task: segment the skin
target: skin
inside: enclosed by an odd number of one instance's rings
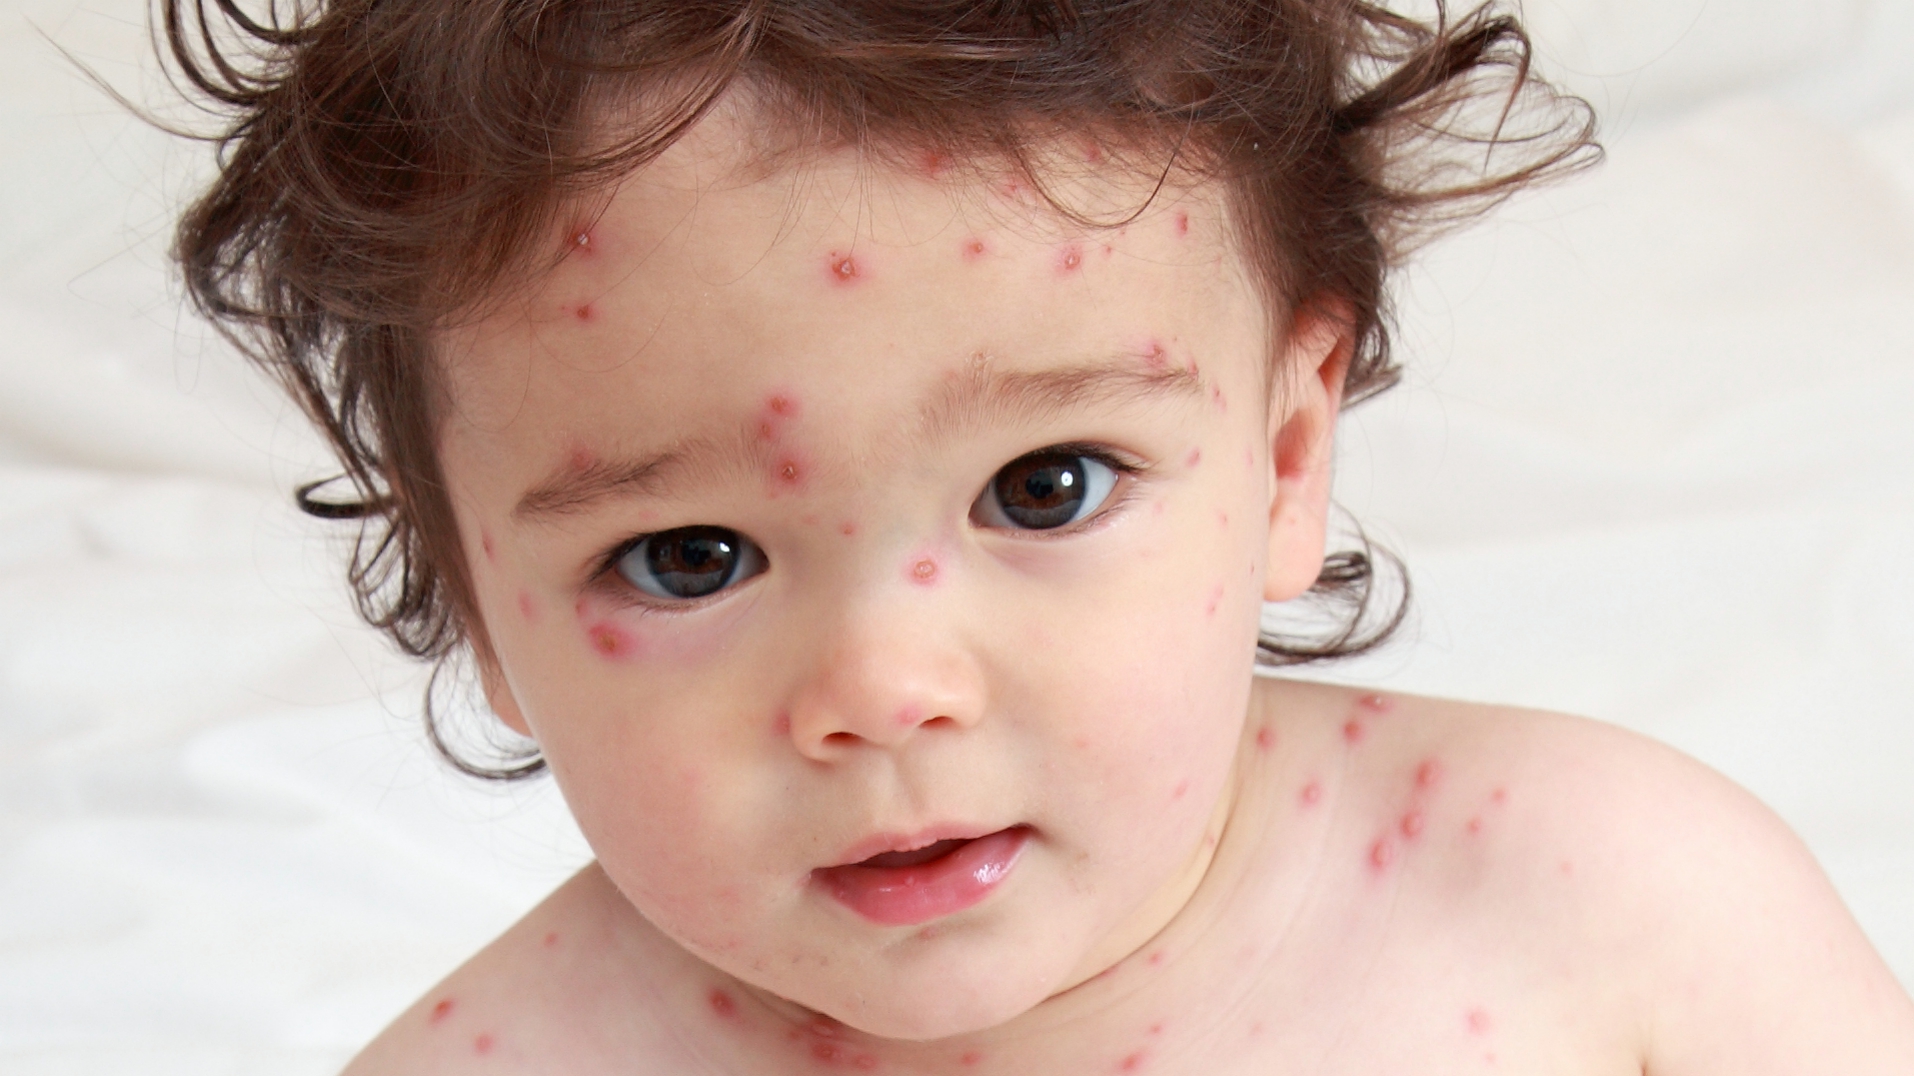
[[[484,686],[500,719],[538,741],[598,860],[394,1024],[349,1072],[950,1072],[1907,1072],[1914,1063],[1914,1012],[1796,840],[1747,796],[1690,761],[1622,732],[1574,719],[1251,677],[1259,609],[1303,593],[1322,564],[1333,430],[1349,343],[1330,302],[1298,315],[1276,343],[1212,189],[1171,190],[1124,227],[1086,231],[994,183],[888,172],[843,154],[765,173],[740,154],[750,118],[722,111],[554,240],[571,254],[535,287],[442,341],[451,402],[439,442],[485,626]],[[848,911],[812,879],[874,836],[942,825],[1028,828],[1029,841],[1007,880],[978,906],[917,926],[877,926]],[[1043,533],[988,524],[976,508],[994,473],[1021,455],[1056,444],[1092,445],[1134,467],[1086,520]],[[765,570],[710,598],[676,608],[645,597],[604,561],[632,537],[692,525],[727,526],[763,547]],[[1038,408],[1003,406],[1004,385],[1059,382],[1092,366],[1116,380]],[[1137,205],[1149,182],[1094,172],[1063,189],[1085,205]],[[656,482],[603,483],[664,451],[727,450]]]

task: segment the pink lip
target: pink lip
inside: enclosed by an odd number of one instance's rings
[[[914,925],[958,912],[980,903],[1010,874],[1031,832],[1026,827],[1014,827],[975,837],[929,833],[913,838],[875,838],[854,848],[842,865],[813,870],[813,877],[835,899],[863,917],[881,925]],[[920,850],[936,858],[914,863],[907,850]],[[880,857],[896,865],[882,865],[869,861]],[[929,847],[941,842],[949,847]]]

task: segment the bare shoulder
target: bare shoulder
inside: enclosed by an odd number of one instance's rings
[[[1603,967],[1623,1012],[1633,1012],[1649,1076],[1826,1072],[1914,1073],[1914,1004],[1867,940],[1805,845],[1776,814],[1735,783],[1677,750],[1618,727],[1560,714],[1405,697],[1398,768],[1419,757],[1452,757],[1465,778],[1458,794],[1474,798],[1454,856],[1440,857],[1505,924],[1544,920],[1551,937],[1572,948],[1554,954],[1570,966]]]
[[[675,1043],[665,1029],[668,1014],[656,1011],[662,996],[628,971],[634,968],[647,972],[676,958],[669,950],[657,950],[617,912],[624,903],[595,864],[580,872],[500,937],[421,997],[353,1060],[343,1076],[385,1076],[472,1072],[581,1074],[612,1070],[617,1060],[651,1056],[668,1072]]]

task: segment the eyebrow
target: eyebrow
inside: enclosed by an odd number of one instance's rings
[[[986,361],[973,361],[968,372],[951,377],[919,407],[908,441],[917,446],[941,444],[995,423],[1034,424],[1071,410],[1097,404],[1122,406],[1201,399],[1203,384],[1196,369],[1176,366],[1138,368],[1133,357],[1128,361],[1033,372],[991,371]],[[515,519],[531,522],[584,513],[606,499],[625,496],[669,497],[680,478],[692,472],[719,479],[761,467],[770,457],[770,447],[755,442],[746,423],[732,439],[689,439],[653,454],[620,459],[574,461],[538,482],[522,495],[512,511]]]

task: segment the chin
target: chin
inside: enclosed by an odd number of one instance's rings
[[[903,1041],[932,1041],[986,1030],[1012,1021],[1043,1002],[1061,979],[1030,967],[1006,968],[1003,963],[974,954],[959,967],[928,961],[867,991],[853,984],[837,992],[836,1003],[812,1006],[843,1023],[872,1036]]]

